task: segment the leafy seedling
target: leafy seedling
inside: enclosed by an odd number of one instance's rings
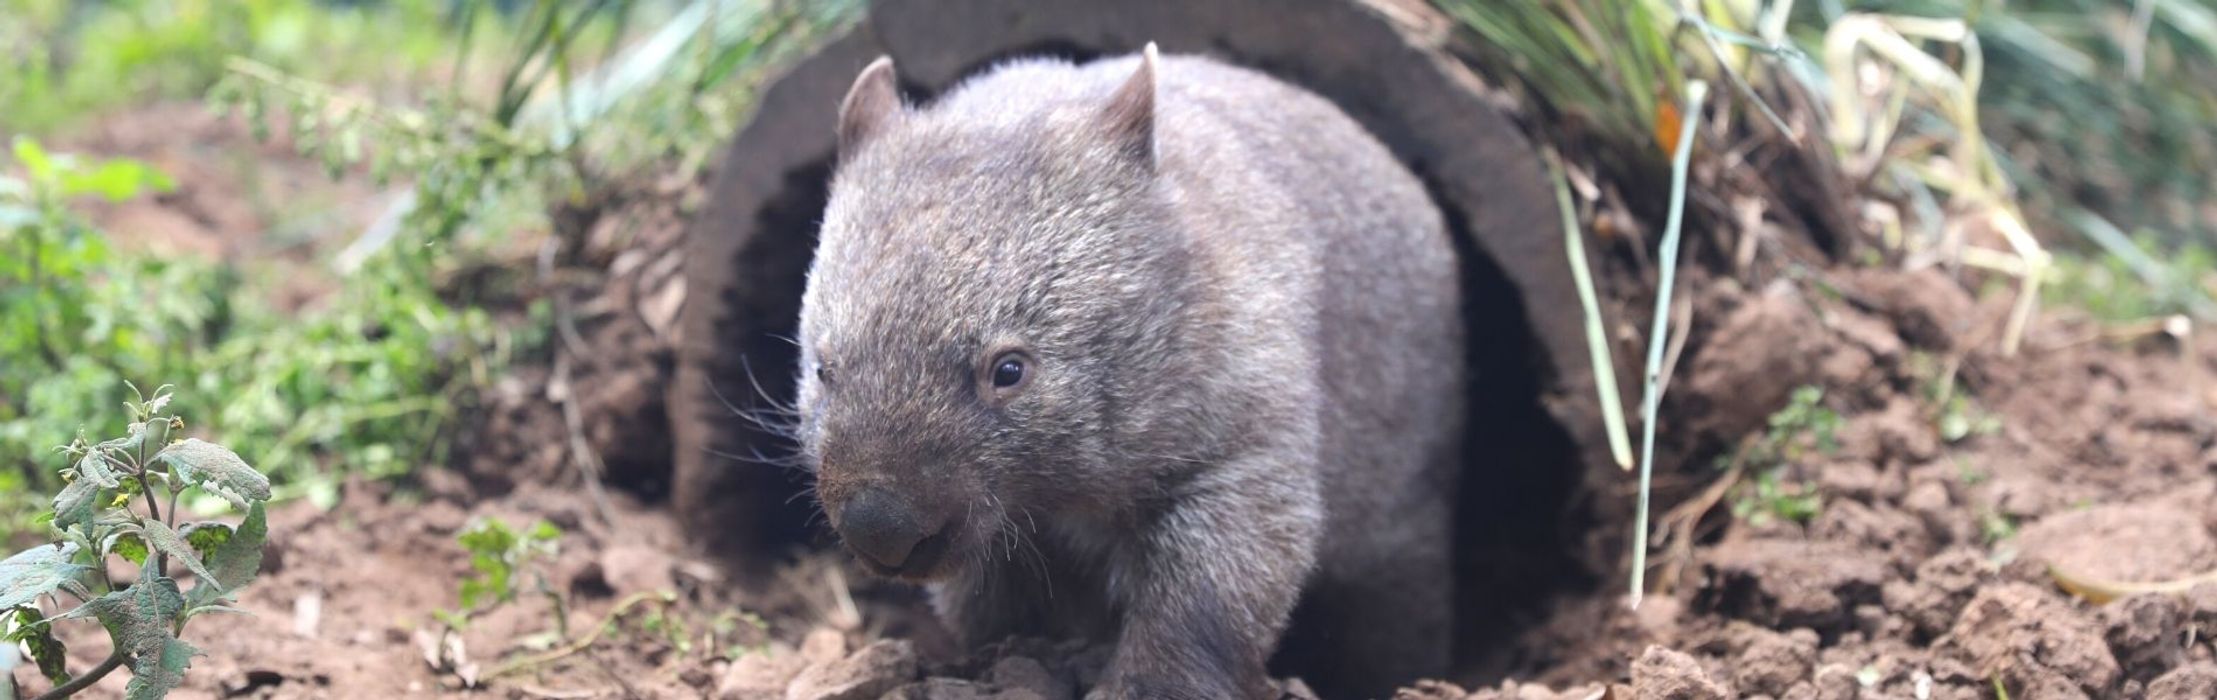
[[[1750,446],[1746,459],[1756,476],[1752,482],[1743,486],[1733,504],[1733,516],[1757,525],[1779,520],[1803,523],[1813,520],[1822,510],[1821,495],[1804,483],[1788,481],[1786,472],[1790,466],[1814,454],[1831,454],[1838,449],[1837,432],[1842,422],[1838,414],[1822,406],[1823,389],[1805,385],[1793,391],[1788,405],[1768,417],[1768,431]]]
[[[555,608],[558,620],[565,618],[565,602],[546,580],[544,574],[535,565],[538,561],[555,556],[559,550],[560,528],[542,520],[521,533],[496,517],[474,521],[457,536],[457,543],[469,554],[473,573],[458,586],[459,609],[434,613],[449,628],[458,630],[466,627],[470,619],[514,600],[521,590],[520,580],[528,576],[535,584],[536,589],[549,597]]]
[[[192,618],[205,613],[238,612],[227,604],[259,574],[267,527],[264,503],[271,497],[269,480],[228,449],[196,439],[170,440],[169,435],[185,426],[181,418],[165,411],[172,398],[167,387],[125,404],[133,418],[124,436],[92,444],[82,437],[59,450],[71,463],[61,471],[66,484],[54,498],[50,527],[58,541],[19,552],[0,563],[0,615],[7,619],[4,641],[22,645],[55,687],[37,700],[75,696],[119,667],[129,666],[133,676],[124,690],[128,700],[161,698],[180,684],[198,649],[178,637]],[[109,632],[115,652],[94,668],[76,676],[66,669],[66,650],[50,628],[58,620],[94,620]],[[193,489],[219,496],[247,512],[240,524],[180,523],[179,496]],[[106,562],[111,554],[141,565],[134,581],[117,581],[110,576]],[[65,596],[78,604],[60,615],[45,617],[38,606],[40,599],[60,601]],[[171,562],[194,576],[189,590],[169,575]]]

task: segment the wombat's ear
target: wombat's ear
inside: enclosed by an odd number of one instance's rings
[[[860,74],[841,105],[838,128],[838,150],[842,160],[873,134],[879,132],[889,124],[901,117],[904,109],[898,91],[894,64],[890,56],[881,56],[866,67]]]
[[[1139,67],[1112,96],[1103,114],[1103,125],[1111,137],[1126,151],[1151,169],[1155,162],[1155,138],[1156,88],[1159,59],[1156,45],[1151,41],[1144,47]]]

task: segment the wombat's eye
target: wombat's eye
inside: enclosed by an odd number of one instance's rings
[[[992,375],[993,386],[998,389],[1012,388],[1020,384],[1026,376],[1026,365],[1020,356],[1011,354],[1003,356],[996,361]]]
[[[1031,380],[1035,370],[1032,360],[1023,350],[1005,350],[989,356],[992,360],[978,367],[978,386],[987,402],[996,405],[1001,405],[1013,400]]]
[[[821,362],[815,362],[811,364],[811,370],[818,382],[828,384],[832,378],[831,370]]]

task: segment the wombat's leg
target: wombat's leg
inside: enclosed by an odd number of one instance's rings
[[[1289,458],[1275,457],[1225,465],[1200,476],[1153,522],[1146,525],[1137,551],[1115,562],[1111,580],[1122,583],[1110,591],[1122,601],[1125,615],[1115,654],[1101,684],[1087,696],[1092,700],[1262,698],[1270,692],[1264,665],[1313,562],[1323,514],[1310,469],[1288,464]]]
[[[1289,665],[1281,670],[1298,674],[1325,698],[1387,697],[1399,686],[1446,673],[1452,639],[1452,591],[1447,529],[1443,524],[1437,537],[1428,542],[1344,543],[1358,547],[1368,545],[1380,548],[1327,559],[1323,569],[1308,583],[1293,632],[1286,641]]]
[[[1046,636],[1052,629],[1046,629],[1046,586],[1027,569],[997,561],[966,568],[963,574],[931,588],[931,605],[940,611],[940,617],[965,647],[976,647],[1016,636]]]

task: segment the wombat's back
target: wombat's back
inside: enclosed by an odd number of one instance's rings
[[[1159,95],[1160,174],[1177,191],[1176,204],[1197,249],[1226,272],[1220,280],[1252,317],[1239,325],[1261,329],[1285,322],[1314,355],[1319,480],[1328,513],[1317,564],[1281,659],[1326,690],[1383,693],[1377,682],[1443,672],[1449,650],[1451,506],[1460,459],[1466,383],[1458,264],[1444,219],[1418,179],[1374,138],[1327,100],[1254,72],[1195,58],[1164,60]],[[1106,84],[1132,71],[1128,61],[1086,68]],[[1320,669],[1342,669],[1342,678],[1318,677]]]

